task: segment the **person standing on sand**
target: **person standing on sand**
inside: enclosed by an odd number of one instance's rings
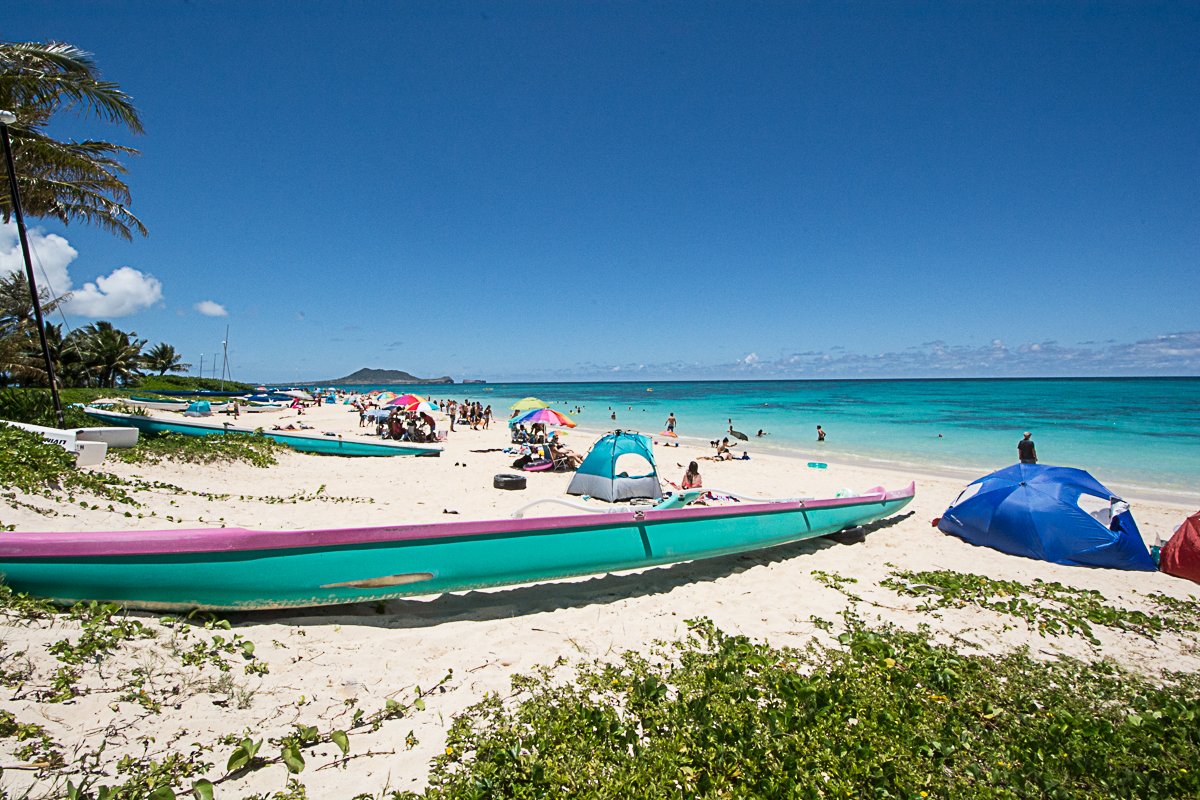
[[[1022,440],[1018,442],[1017,448],[1018,452],[1019,462],[1023,464],[1037,464],[1037,458],[1035,445],[1031,438],[1031,432],[1024,432]]]
[[[821,425],[818,424],[816,427],[817,437],[817,442],[823,442],[826,437],[826,433],[823,429]]]

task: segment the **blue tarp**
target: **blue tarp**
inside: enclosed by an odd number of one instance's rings
[[[1102,510],[1113,494],[1086,471],[1072,468],[1033,464],[1016,464],[974,481],[957,501],[943,515],[938,527],[971,543],[990,547],[1007,553],[1063,564],[1152,571],[1156,569],[1131,514],[1127,512],[1117,516],[1117,530],[1110,530],[1104,513],[1093,515],[1079,505],[1079,497],[1087,495],[1105,502],[1097,504]]]

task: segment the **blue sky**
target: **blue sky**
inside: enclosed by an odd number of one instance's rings
[[[37,222],[39,255],[53,283],[76,291],[67,322],[76,327],[102,317],[153,342],[168,341],[208,372],[228,326],[232,375],[248,380],[301,381],[337,377],[363,366],[490,380],[1200,373],[1200,5],[1193,3],[542,3],[24,2],[5,10],[0,37],[7,41],[62,40],[94,53],[104,75],[132,94],[147,131],[137,138],[95,121],[64,118],[57,134],[119,140],[143,151],[129,162],[133,207],[151,233],[130,243],[81,225]],[[18,264],[8,230],[0,232],[0,264]]]

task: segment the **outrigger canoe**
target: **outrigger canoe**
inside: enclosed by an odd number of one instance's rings
[[[88,415],[110,424],[134,427],[146,433],[174,433],[192,436],[218,435],[228,433],[260,434],[300,452],[347,456],[439,456],[443,448],[439,445],[403,442],[367,441],[340,436],[326,436],[319,433],[308,434],[240,427],[227,422],[214,424],[185,420],[127,414],[90,407],[83,409]]]
[[[11,588],[60,603],[94,600],[153,610],[258,610],[343,604],[540,581],[693,560],[767,548],[845,530],[891,516],[913,500],[915,486],[898,491],[871,490],[867,495],[829,499],[747,502],[734,505],[639,509],[631,506],[599,514],[300,531],[256,531],[237,528],[99,532],[12,532],[0,534],[0,571]]]

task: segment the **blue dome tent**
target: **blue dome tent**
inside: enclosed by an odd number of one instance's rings
[[[653,457],[651,439],[639,434],[619,430],[606,435],[597,441],[579,466],[566,492],[572,495],[586,495],[610,502],[638,498],[661,499],[662,493]],[[623,456],[629,456],[626,462],[636,462],[639,474],[631,475],[625,470],[618,471],[618,460]]]
[[[185,412],[185,416],[211,416],[212,414],[210,401],[204,400],[199,400],[190,403]]]
[[[1107,504],[1113,494],[1086,471],[1072,468],[1032,464],[1015,464],[972,482],[942,516],[937,528],[974,544],[990,547],[1007,553],[1063,564],[1152,571],[1156,569],[1131,514],[1127,512],[1117,515],[1117,530],[1110,530]],[[1080,505],[1081,498],[1097,498]]]

